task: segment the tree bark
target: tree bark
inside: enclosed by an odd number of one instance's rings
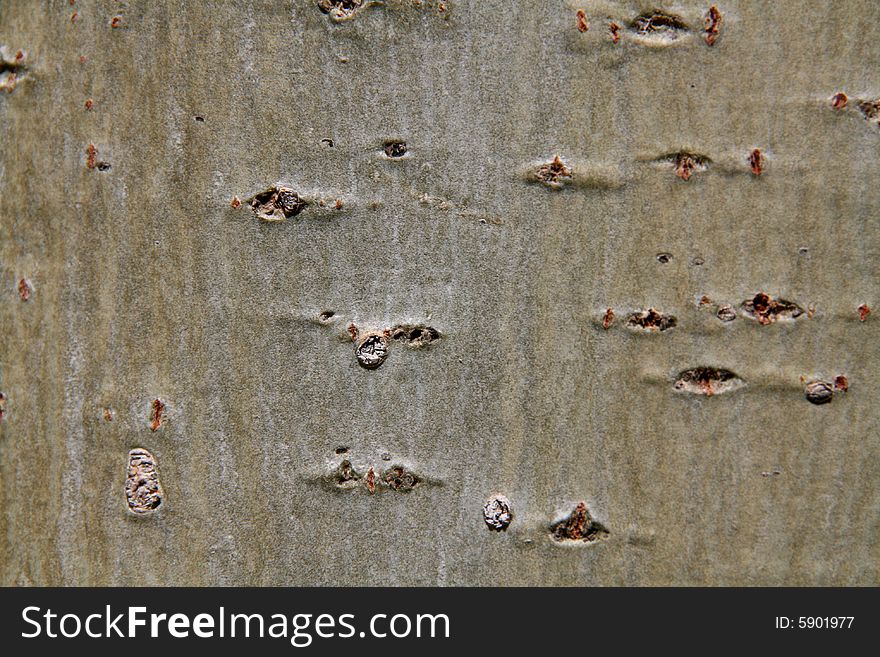
[[[877,317],[866,312],[878,302],[878,126],[880,7],[875,1],[719,2],[715,23],[707,1],[675,2],[658,13],[638,2],[456,0],[171,2],[55,1],[1,5],[0,179],[2,284],[0,314],[0,583],[7,585],[435,585],[877,585],[880,550]]]

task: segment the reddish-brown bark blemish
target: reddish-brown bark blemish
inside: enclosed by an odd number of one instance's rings
[[[163,415],[166,407],[165,403],[158,398],[156,398],[151,404],[151,420],[150,427],[153,432],[159,429],[163,421]]]
[[[604,330],[608,330],[614,322],[615,315],[611,307],[607,309],[603,317],[602,325]]]
[[[871,312],[871,310],[866,304],[862,304],[857,308],[857,312],[859,317],[859,321],[862,322],[866,321]]]
[[[398,465],[390,468],[383,473],[384,484],[394,491],[406,492],[410,491],[420,483],[421,479],[413,473],[403,467]]]
[[[611,37],[612,43],[617,44],[620,40],[620,26],[615,22],[611,22],[609,25],[609,30]]]
[[[122,17],[120,16],[116,16],[114,17],[113,17],[110,24],[111,28],[118,28],[121,26],[122,22]]]
[[[574,511],[569,517],[567,521],[561,528],[564,537],[573,540],[579,540],[586,534],[586,530],[589,523],[589,518],[585,502],[579,502]]]
[[[848,380],[846,376],[842,375],[837,375],[834,380],[834,389],[845,393],[848,389]]]
[[[5,393],[0,392],[0,420],[4,420],[6,415],[7,397]]]
[[[550,528],[551,537],[557,541],[572,541],[593,542],[608,535],[608,530],[592,519],[585,503],[580,501],[574,510],[568,517],[553,524]]]
[[[744,384],[741,378],[729,370],[710,367],[697,367],[680,373],[675,381],[673,386],[675,390],[692,394],[702,395],[708,397],[734,390],[740,387]]]
[[[742,307],[746,315],[757,321],[762,325],[768,325],[780,319],[794,319],[804,314],[803,309],[796,304],[782,299],[774,299],[765,293],[759,292],[753,298],[743,302]]]
[[[847,106],[848,102],[848,98],[846,94],[842,92],[838,92],[832,97],[831,102],[832,108],[836,110],[842,110]]]
[[[18,291],[21,301],[25,302],[29,301],[30,298],[33,291],[33,288],[29,280],[25,278],[21,278],[18,283]]]
[[[677,320],[675,316],[667,315],[652,308],[633,313],[627,318],[627,327],[652,331],[658,330],[663,331],[673,328],[677,325]]]
[[[589,27],[589,23],[583,10],[578,10],[576,13],[577,25],[577,29],[582,33],[588,31]]]
[[[242,202],[240,198],[238,196],[234,196],[231,201],[230,205],[233,209],[237,209],[241,207],[242,206]]]
[[[86,110],[91,110],[93,107],[93,100],[90,98],[85,101],[84,106]]]
[[[675,169],[676,175],[684,181],[688,181],[693,174],[697,167],[697,160],[691,155],[687,153],[678,153],[674,159]]]
[[[718,37],[723,20],[722,16],[717,7],[713,5],[709,9],[706,16],[705,41],[709,46],[713,46]]]
[[[113,413],[112,409],[108,408],[104,408],[103,411],[103,417],[105,421],[109,422],[113,421]]]
[[[352,323],[346,328],[350,336],[352,341],[356,341],[358,337],[358,330],[356,326]]]
[[[376,488],[375,475],[374,468],[370,467],[366,475],[366,485],[368,490],[370,494],[374,493]]]
[[[97,165],[97,150],[94,144],[90,143],[87,147],[86,151],[87,155],[86,166],[89,169],[94,169]]]
[[[572,171],[563,161],[558,153],[551,162],[540,165],[535,172],[535,178],[540,182],[550,187],[559,188],[572,179]]]
[[[759,176],[762,174],[764,167],[764,158],[762,152],[756,148],[750,154],[748,160],[751,172],[754,176]]]

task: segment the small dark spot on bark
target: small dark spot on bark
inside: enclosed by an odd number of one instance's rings
[[[361,340],[356,349],[356,356],[358,361],[361,366],[367,369],[376,369],[385,361],[388,355],[388,340],[384,335],[375,333],[368,334]]]
[[[153,512],[163,503],[164,495],[159,479],[156,459],[148,450],[141,448],[135,448],[128,453],[128,460],[127,477],[125,487],[127,501],[129,510],[134,513],[140,515]]]
[[[329,148],[334,148],[335,144],[333,140],[329,138],[325,138],[321,139],[321,144]]]
[[[157,398],[151,402],[151,416],[150,427],[153,432],[157,431],[160,427],[164,419],[164,413],[166,408],[166,404],[161,399]]]
[[[400,492],[407,492],[413,489],[420,483],[420,479],[413,473],[398,465],[399,466],[393,466],[384,472],[383,477],[383,481],[390,489]]]
[[[391,329],[391,337],[396,340],[401,341],[410,346],[415,347],[419,347],[428,345],[440,339],[440,333],[435,329],[429,326],[413,325],[399,325]]]
[[[677,320],[675,316],[664,314],[650,307],[649,309],[633,313],[627,318],[627,326],[631,328],[655,331],[664,331],[673,328],[677,325]]]
[[[4,392],[0,392],[0,420],[4,420],[6,416],[7,410],[7,396]]]
[[[484,519],[490,530],[501,531],[506,530],[511,523],[513,517],[509,500],[503,495],[497,494],[489,498],[485,503],[483,507],[483,511]]]
[[[319,320],[323,322],[328,322],[334,318],[336,313],[333,311],[324,311],[319,314]]]
[[[696,257],[691,260],[691,264],[694,266],[702,266],[704,263],[704,259],[700,257]]]
[[[807,255],[809,252],[809,248],[805,247],[800,247],[798,250],[799,255]]]
[[[670,262],[673,256],[669,253],[659,253],[656,257],[657,261],[662,264],[666,264]]]
[[[348,448],[346,447],[339,447],[335,449],[335,454],[340,455],[344,454],[348,452]]]
[[[579,502],[573,512],[567,517],[550,525],[550,534],[553,540],[560,542],[569,541],[578,541],[589,543],[606,538],[609,534],[607,529],[591,517],[585,502]]]
[[[408,151],[406,143],[401,141],[389,141],[384,144],[383,149],[386,156],[390,158],[402,158]]]
[[[309,204],[293,190],[282,186],[273,186],[254,196],[250,203],[256,218],[268,222],[280,222],[297,215]]]
[[[846,94],[842,92],[838,92],[832,97],[831,102],[832,108],[836,110],[842,110],[847,106],[848,102],[848,98]]]
[[[576,20],[577,28],[579,32],[584,33],[588,30],[590,26],[585,13],[583,10],[578,10],[576,13]]]
[[[710,46],[714,45],[718,37],[723,20],[722,16],[717,7],[713,5],[709,9],[706,15],[705,38],[706,43]]]
[[[741,306],[746,316],[757,321],[762,325],[770,324],[778,320],[788,320],[797,318],[803,314],[804,310],[795,303],[782,299],[774,299],[765,293],[759,292],[754,298],[744,301]]]
[[[831,385],[823,381],[813,381],[806,385],[804,393],[807,400],[813,404],[818,405],[830,403],[833,397],[833,389]]]
[[[100,171],[106,171],[111,169],[111,164],[105,161],[99,161],[97,164],[96,168]]]
[[[206,122],[204,117],[199,115],[195,115],[193,118],[195,122],[202,123]]]
[[[364,4],[364,0],[318,0],[317,5],[322,13],[327,14],[332,18],[339,20],[353,16]]]

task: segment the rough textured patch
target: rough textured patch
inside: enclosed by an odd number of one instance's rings
[[[144,515],[156,511],[164,501],[164,493],[161,486],[155,457],[148,450],[141,448],[135,448],[128,453],[128,466],[125,490],[128,507],[131,512],[138,515]]]

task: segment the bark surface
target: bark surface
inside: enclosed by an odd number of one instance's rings
[[[710,2],[387,0],[383,2],[55,2],[0,3],[0,229],[0,583],[5,585],[436,584],[444,585],[879,584],[880,553],[878,374],[878,264],[880,41],[880,4],[868,1],[718,2],[721,24],[711,27]]]

